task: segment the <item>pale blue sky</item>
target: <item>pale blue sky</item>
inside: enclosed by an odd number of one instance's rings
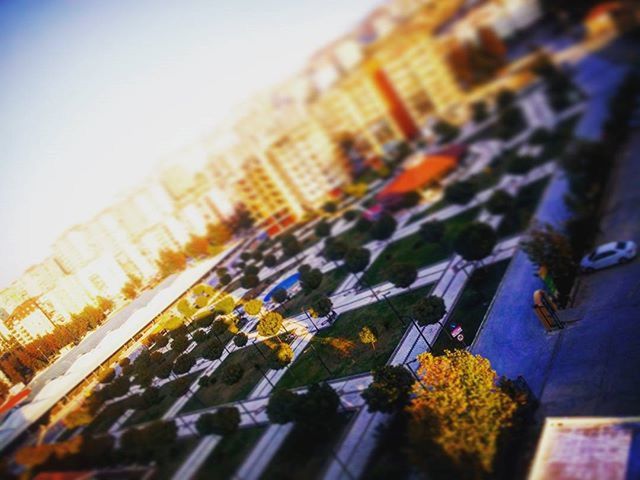
[[[109,204],[116,194],[143,178],[159,158],[209,130],[237,103],[256,90],[282,79],[300,67],[312,52],[348,29],[378,3],[374,0],[222,0],[196,1],[126,0],[0,1],[0,218],[3,229],[1,244],[3,263],[0,273],[0,287],[11,282],[23,269],[43,258],[56,236],[73,223],[81,222]]]

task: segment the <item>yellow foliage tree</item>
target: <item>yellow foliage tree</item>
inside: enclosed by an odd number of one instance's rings
[[[63,419],[63,422],[66,428],[71,429],[81,426],[88,425],[92,420],[92,415],[86,410],[81,408],[72,412]]]
[[[419,367],[417,373],[420,380],[414,386],[414,398],[406,410],[410,413],[409,434],[411,456],[418,466],[428,469],[429,443],[434,442],[457,469],[480,469],[481,476],[491,472],[499,435],[504,428],[509,427],[517,406],[515,402],[497,386],[497,377],[488,360],[478,355],[474,356],[465,350],[448,351],[442,356],[434,356],[426,352],[418,356]]]
[[[244,311],[249,315],[250,315],[254,316],[259,314],[262,308],[263,302],[259,298],[255,298],[255,299],[250,300],[244,304]]]
[[[364,344],[369,344],[375,351],[375,344],[378,339],[375,329],[372,327],[364,326],[359,332],[359,337],[360,341]]]

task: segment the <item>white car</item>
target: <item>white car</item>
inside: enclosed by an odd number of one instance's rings
[[[613,265],[626,263],[632,260],[637,255],[637,247],[635,242],[631,241],[619,241],[604,244],[598,247],[592,252],[581,260],[580,266],[582,271],[589,272],[608,267]]]

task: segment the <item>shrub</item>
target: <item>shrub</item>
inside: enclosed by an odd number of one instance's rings
[[[232,364],[223,370],[221,377],[223,382],[228,385],[232,385],[240,381],[244,374],[244,370],[242,366],[237,364]]]
[[[156,387],[148,387],[141,395],[141,397],[144,407],[150,407],[159,403],[163,398],[158,388]]]

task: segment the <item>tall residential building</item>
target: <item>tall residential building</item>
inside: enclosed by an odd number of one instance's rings
[[[49,257],[40,263],[30,267],[16,280],[16,284],[30,296],[35,297],[53,289],[58,281],[65,275],[60,266],[53,257]]]
[[[52,246],[53,256],[62,269],[65,274],[72,274],[85,266],[97,256],[97,251],[96,246],[92,241],[90,236],[83,226],[74,226],[61,235]]]
[[[30,298],[18,306],[9,316],[4,322],[3,335],[15,340],[22,345],[26,344],[53,331],[55,327],[50,315],[38,302],[36,299]]]
[[[376,66],[385,76],[391,88],[398,98],[396,101],[405,107],[415,124],[423,125],[431,114],[451,120],[462,120],[462,112],[467,110],[464,107],[464,96],[445,58],[445,53],[432,38],[429,29],[422,22],[407,22],[402,29],[397,30],[383,41],[371,46],[369,53],[376,61]]]
[[[57,281],[55,288],[41,295],[38,300],[40,304],[50,312],[53,320],[58,323],[66,322],[70,319],[72,315],[80,312],[86,306],[94,303],[95,299],[83,285],[76,275],[66,275]]]
[[[315,119],[307,117],[301,119],[282,131],[279,135],[272,138],[264,150],[268,163],[284,184],[283,194],[289,203],[301,205],[298,210],[319,208],[326,200],[327,196],[349,180],[347,165],[337,144],[319,124]]]
[[[248,210],[256,221],[262,224],[270,234],[274,233],[292,224],[295,220],[303,215],[304,211],[303,207],[289,194],[283,179],[278,176],[265,157],[254,155],[244,161],[242,167],[243,176],[236,182],[235,189],[240,201]]]
[[[98,214],[86,227],[100,252],[108,253],[114,257],[117,262],[127,275],[137,276],[143,279],[151,278],[156,272],[156,268],[136,247],[134,243],[135,238],[130,236],[121,223],[115,211],[110,208]]]
[[[108,298],[114,298],[118,296],[122,288],[128,279],[127,275],[115,259],[114,255],[105,254],[98,257],[76,273],[75,276],[86,291],[95,297],[101,296]]]

